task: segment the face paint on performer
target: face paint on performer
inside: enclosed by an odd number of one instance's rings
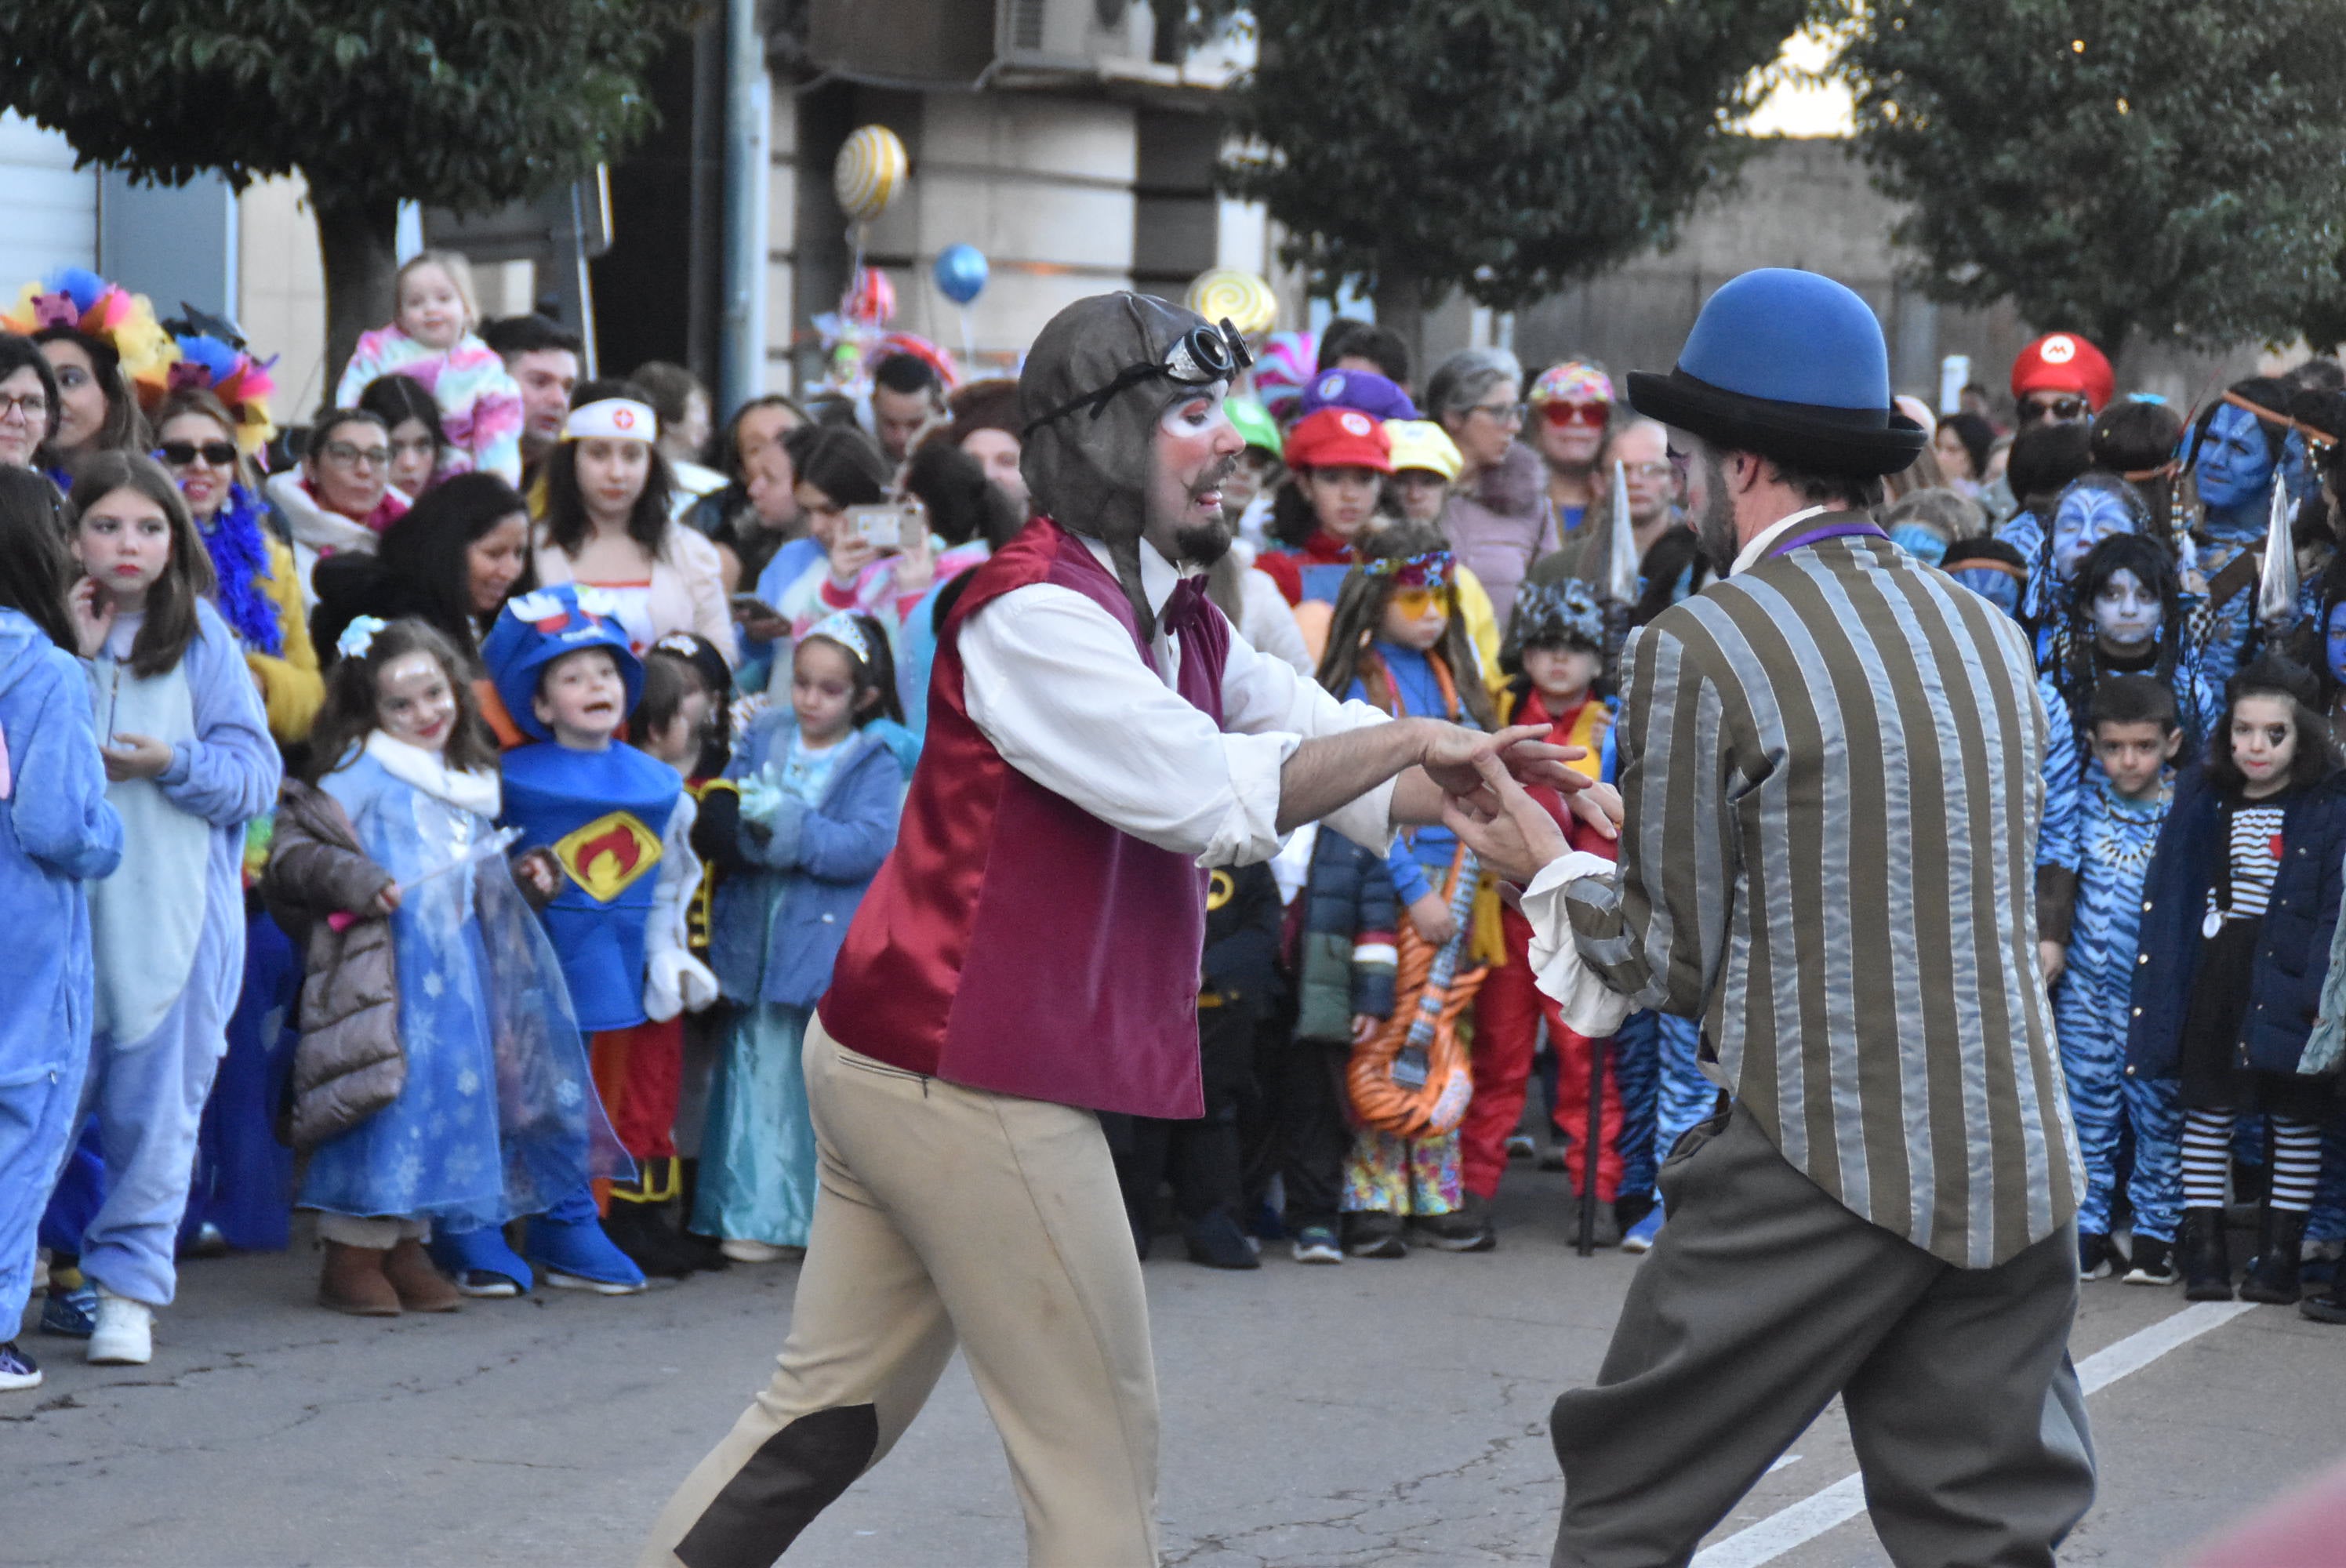
[[[1145,535],[1172,560],[1210,565],[1229,551],[1233,535],[1223,507],[1222,487],[1245,449],[1243,439],[1229,420],[1224,405],[1227,385],[1219,382],[1206,388],[1186,389],[1164,408],[1153,437]]]
[[[2090,608],[2099,640],[2110,650],[2133,653],[2155,639],[2161,626],[2164,608],[2158,597],[2140,583],[2133,571],[2122,568],[2111,574]]]
[[[2086,555],[2104,538],[2132,532],[2133,519],[2125,503],[2111,492],[2087,486],[2073,488],[2059,501],[2053,522],[2051,541],[2055,571],[2063,582],[2072,581]]]
[[[2346,600],[2331,606],[2324,626],[2325,661],[2332,680],[2346,686]]]
[[[2213,510],[2227,511],[2264,499],[2270,492],[2275,466],[2270,449],[2257,417],[2238,406],[2227,404],[2218,407],[2198,446],[2194,461],[2198,494],[2203,504]]]

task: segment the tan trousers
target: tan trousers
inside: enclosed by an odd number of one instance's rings
[[[1087,1111],[971,1090],[891,1067],[837,1045],[815,1020],[806,1031],[804,1065],[819,1148],[820,1188],[788,1337],[772,1382],[668,1501],[640,1563],[696,1568],[769,1568],[819,1512],[888,1451],[916,1415],[958,1343],[1002,1438],[1025,1517],[1032,1568],[1155,1568],[1158,1412],[1141,1274],[1098,1118]]]

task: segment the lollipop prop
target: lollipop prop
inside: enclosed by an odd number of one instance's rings
[[[1277,324],[1277,300],[1268,283],[1259,276],[1236,270],[1217,268],[1202,272],[1188,285],[1184,304],[1210,321],[1229,321],[1244,336],[1257,339]]]

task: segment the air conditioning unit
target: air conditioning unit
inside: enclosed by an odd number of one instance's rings
[[[818,67],[856,80],[965,86],[981,78],[993,60],[1002,0],[814,0],[808,13],[806,55]]]
[[[1150,5],[1129,0],[997,0],[995,53],[998,69],[1093,75],[1109,61],[1148,60],[1153,46],[1154,13]]]

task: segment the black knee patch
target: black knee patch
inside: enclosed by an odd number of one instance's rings
[[[764,1441],[717,1495],[674,1550],[687,1568],[770,1568],[814,1517],[838,1497],[872,1462],[879,1436],[875,1405],[867,1404],[814,1411],[793,1420]]]

